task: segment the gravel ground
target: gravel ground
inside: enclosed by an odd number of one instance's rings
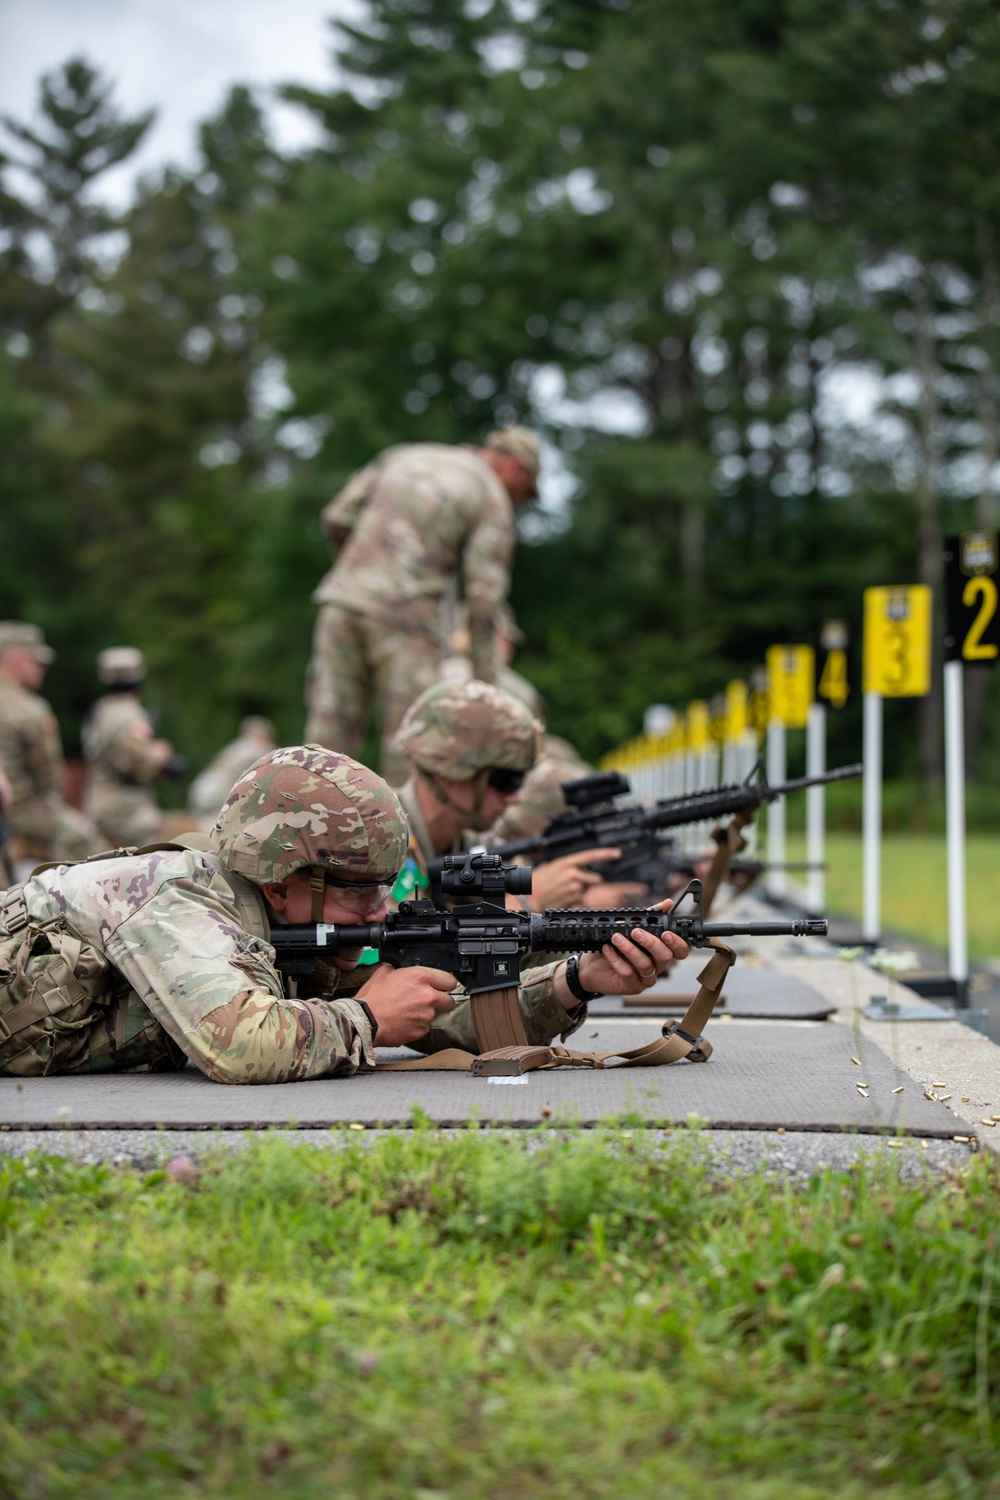
[[[826,1167],[845,1169],[859,1162],[897,1158],[905,1180],[917,1180],[929,1172],[938,1175],[960,1172],[967,1166],[975,1145],[932,1139],[902,1138],[902,1144],[893,1146],[885,1138],[819,1132],[734,1131],[706,1131],[702,1138],[710,1148],[722,1176],[751,1172],[764,1163],[774,1177],[804,1178]],[[88,1163],[103,1161],[116,1166],[149,1169],[164,1165],[174,1156],[185,1154],[198,1160],[221,1151],[233,1153],[243,1148],[249,1139],[269,1132],[199,1131],[80,1131],[11,1131],[0,1137],[0,1156],[23,1157],[35,1151]],[[328,1147],[340,1144],[353,1132],[342,1130],[298,1130],[290,1132],[297,1144]]]

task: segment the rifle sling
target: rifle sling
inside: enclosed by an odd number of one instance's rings
[[[712,1045],[701,1035],[719,1000],[726,976],[736,957],[734,950],[716,938],[711,940],[712,955],[699,975],[699,989],[682,1019],[665,1027],[662,1036],[636,1048],[603,1053],[582,1053],[557,1045],[547,1046],[531,1045],[525,1042],[497,1047],[476,1056],[454,1048],[403,1062],[380,1064],[378,1070],[437,1071],[471,1071],[476,1077],[509,1076],[535,1070],[571,1066],[603,1069],[614,1059],[614,1066],[661,1066],[686,1059],[693,1062],[706,1062],[713,1052]],[[500,992],[516,997],[516,990]]]
[[[712,837],[716,844],[716,850],[702,883],[702,912],[705,919],[709,916],[713,902],[720,886],[728,874],[733,856],[746,849],[746,841],[742,835],[741,829],[753,819],[754,812],[736,814],[727,825],[717,827],[713,830]]]

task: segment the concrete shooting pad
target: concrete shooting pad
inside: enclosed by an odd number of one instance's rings
[[[962,1127],[945,1104],[925,1098],[920,1084],[896,1068],[882,1050],[841,1025],[718,1020],[708,1027],[715,1051],[709,1063],[593,1070],[563,1069],[490,1082],[461,1072],[388,1072],[287,1084],[239,1087],[216,1085],[191,1068],[179,1074],[81,1075],[34,1079],[0,1078],[0,1130],[220,1129],[317,1128],[354,1123],[372,1127],[409,1123],[414,1105],[442,1127],[477,1121],[510,1126],[533,1126],[551,1115],[568,1124],[590,1125],[605,1117],[626,1115],[649,1124],[682,1123],[694,1115],[716,1129],[852,1132],[950,1138]],[[591,1020],[571,1040],[576,1049],[599,1051],[634,1047],[655,1037],[660,1029],[651,1017]],[[412,1055],[401,1050],[380,1054],[385,1061]],[[856,1085],[868,1085],[865,1098]]]
[[[723,992],[723,1003],[717,1010],[716,1015],[728,1014],[734,1018],[781,1020],[824,1020],[837,1010],[836,1003],[826,999],[813,987],[799,978],[769,968],[752,966],[739,960],[726,977]],[[678,1014],[689,1004],[693,994],[691,964],[686,964],[669,979],[660,982],[632,1001],[616,997],[602,997],[591,1002],[589,1008],[590,1017],[645,1014],[651,1017],[657,1014]]]

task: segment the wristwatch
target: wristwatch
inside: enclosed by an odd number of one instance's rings
[[[599,995],[601,991],[588,991],[583,985],[579,976],[578,965],[581,954],[571,954],[567,960],[564,975],[567,986],[571,993],[578,1002],[585,1003]]]

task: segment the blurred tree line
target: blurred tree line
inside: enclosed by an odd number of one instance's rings
[[[321,126],[319,145],[290,159],[274,148],[258,100],[239,86],[200,131],[198,163],[142,182],[126,212],[102,207],[101,175],[134,151],[151,121],[123,117],[104,76],[81,58],[43,80],[36,122],[8,122],[0,178],[0,613],[43,623],[61,654],[49,686],[70,738],[93,689],[93,653],[124,640],[144,648],[166,732],[198,761],[224,740],[243,711],[272,713],[285,740],[299,737],[315,584],[327,565],[317,511],[350,472],[386,444],[408,440],[475,441],[492,426],[523,420],[544,429],[549,446],[550,502],[524,520],[513,602],[529,640],[518,663],[548,698],[551,726],[594,756],[636,732],[650,700],[683,704],[759,664],[769,643],[809,639],[822,618],[846,616],[858,630],[865,584],[939,580],[941,532],[998,523],[998,376],[1000,356],[1000,14],[989,0],[853,0],[848,7],[789,0],[371,0],[364,24],[336,24],[337,88],[283,90]],[[890,706],[888,756],[897,771],[941,769],[938,697]],[[1000,692],[985,673],[969,683],[971,745],[981,780],[1000,780]],[[832,754],[856,755],[858,709],[838,715]]]

